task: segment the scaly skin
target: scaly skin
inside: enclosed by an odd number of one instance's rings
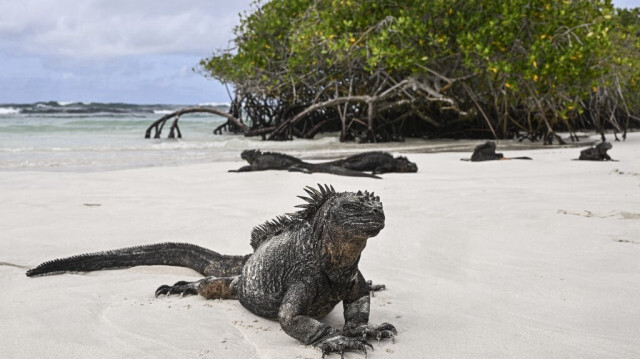
[[[380,174],[393,172],[408,173],[415,173],[418,169],[416,164],[409,161],[406,157],[400,156],[394,158],[389,152],[375,151],[369,151],[350,156],[343,159],[317,164],[319,165],[332,166],[336,166],[351,170],[372,172],[372,174]]]
[[[602,142],[594,147],[592,147],[582,150],[580,154],[579,160],[598,161],[611,161],[612,159],[607,153],[608,150],[612,148],[611,143],[607,142]]]
[[[502,153],[496,153],[496,142],[488,141],[483,144],[476,146],[472,155],[471,160],[472,162],[481,161],[496,160],[500,160],[504,157]]]
[[[27,272],[28,277],[77,271],[87,271],[157,264],[186,266],[208,276],[196,282],[179,282],[171,286],[165,285],[157,289],[155,296],[177,294],[182,295],[199,294],[207,298],[238,299],[245,308],[262,317],[278,320],[285,332],[305,344],[319,348],[323,355],[354,350],[366,353],[368,347],[372,349],[368,339],[394,338],[397,332],[393,325],[386,323],[377,326],[369,324],[370,291],[385,286],[373,286],[365,280],[358,268],[359,259],[368,239],[377,235],[384,227],[385,218],[380,198],[369,192],[337,192],[327,185],[317,188],[305,187],[308,197],[300,197],[308,203],[297,206],[303,209],[295,213],[282,216],[254,228],[251,235],[251,243],[255,253],[244,256],[225,256],[201,247],[188,244],[172,243],[135,247],[77,256],[46,262]],[[330,312],[339,302],[343,302],[345,323],[341,331],[317,320]]]
[[[271,152],[263,152],[259,150],[244,150],[241,154],[241,158],[248,162],[249,166],[244,166],[236,170],[231,170],[228,172],[245,172],[252,171],[275,170],[288,170],[290,167],[302,164],[303,161],[295,157],[279,153]]]
[[[483,144],[476,146],[472,155],[470,161],[474,162],[496,160],[510,160],[514,159],[525,160],[531,160],[531,157],[511,157],[507,158],[501,153],[496,153],[496,142],[488,141]]]

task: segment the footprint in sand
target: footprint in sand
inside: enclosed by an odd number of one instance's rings
[[[613,238],[611,239],[615,242],[622,243],[634,244],[636,245],[640,244],[640,242],[631,240],[617,238]]]
[[[640,213],[636,213],[623,211],[611,211],[608,213],[597,213],[586,210],[580,211],[573,211],[560,209],[556,212],[559,214],[572,215],[585,217],[590,218],[608,218],[629,219],[634,220],[640,219]]]
[[[635,172],[631,172],[627,171],[627,172],[619,170],[620,169],[615,169],[610,172],[612,174],[624,175],[633,176],[640,176],[640,173]]]

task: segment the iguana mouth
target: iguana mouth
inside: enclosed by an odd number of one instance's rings
[[[385,224],[385,219],[383,215],[381,219],[379,216],[375,216],[377,217],[365,218],[360,218],[357,220],[349,223],[355,226],[378,226],[382,228]]]
[[[351,224],[350,227],[355,228],[367,237],[372,237],[376,235],[385,227],[384,219],[383,217],[382,221],[378,218],[373,218],[370,220],[361,220],[356,222],[352,222],[352,226]]]

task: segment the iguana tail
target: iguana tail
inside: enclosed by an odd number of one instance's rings
[[[515,160],[513,159],[522,160],[532,160],[532,158],[530,157],[523,156],[521,157],[512,157],[504,158],[502,159],[509,160]]]
[[[101,252],[85,254],[44,262],[36,267],[27,271],[26,275],[30,277],[59,274],[71,272],[87,272],[108,269],[120,269],[143,265],[159,265],[180,266],[190,268],[206,276],[226,277],[240,274],[244,264],[250,256],[230,256],[221,254],[196,245],[184,243],[161,243],[159,244],[137,246]]]
[[[320,163],[316,164],[305,162],[289,168],[289,171],[300,171],[300,169],[304,169],[310,172],[317,173],[326,173],[344,176],[359,177],[366,177],[370,178],[381,179],[379,176],[355,170],[353,170],[333,165],[328,165],[324,163]]]
[[[377,175],[350,169],[345,168],[337,166],[331,166],[320,172],[324,172],[332,174],[344,176],[359,177],[366,177],[370,178],[381,179],[382,178]]]

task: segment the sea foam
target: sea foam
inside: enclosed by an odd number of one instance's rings
[[[18,114],[21,112],[20,109],[15,108],[11,107],[0,107],[0,115],[9,115]]]

